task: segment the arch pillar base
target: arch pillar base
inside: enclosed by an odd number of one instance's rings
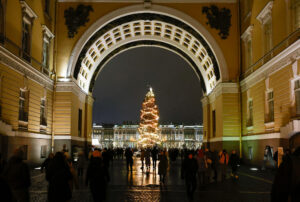
[[[231,83],[225,82],[223,83],[219,83],[213,91],[209,95],[205,95],[202,101],[203,112],[203,116],[204,138],[203,136],[204,145],[212,150],[218,151],[224,149],[225,149],[229,152],[234,149],[238,152],[240,151],[241,143],[241,123],[240,100],[240,91],[238,83]]]
[[[54,152],[62,151],[64,143],[71,155],[79,150],[86,151],[90,148],[91,144],[92,118],[92,112],[93,98],[89,95],[85,94],[73,81],[69,81],[65,82],[58,82],[56,87],[54,105],[54,127],[53,125],[54,133]]]

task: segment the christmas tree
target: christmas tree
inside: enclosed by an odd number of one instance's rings
[[[155,96],[153,92],[151,86],[148,93],[147,93],[145,98],[142,104],[142,106],[140,118],[140,122],[138,130],[140,134],[139,140],[138,142],[138,146],[144,148],[149,147],[153,147],[154,145],[158,145],[161,143],[160,136],[160,131],[158,122],[159,120],[159,111],[157,106],[155,103]]]

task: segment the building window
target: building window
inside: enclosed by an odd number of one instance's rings
[[[252,35],[253,25],[250,25],[245,31],[242,35],[241,37],[243,41],[244,47],[244,52],[245,56],[244,59],[246,69],[250,67],[252,64]]]
[[[296,29],[300,28],[300,1],[298,0],[293,0],[292,3],[293,19],[293,26],[294,30],[298,30]]]
[[[264,58],[264,62],[268,61],[272,56],[271,54],[266,55],[272,48],[272,13],[273,1],[269,1],[267,4],[258,15],[256,18],[261,24],[263,32],[263,53],[265,54]]]
[[[44,98],[41,99],[40,110],[40,125],[45,126],[47,126],[47,116],[46,103],[46,99]]]
[[[248,147],[248,156],[249,160],[252,160],[253,158],[253,148],[252,147]]]
[[[29,62],[31,62],[30,52],[31,46],[31,25],[28,23],[24,21],[23,22],[22,42],[22,57]]]
[[[300,115],[300,80],[296,80],[295,83],[295,89],[294,87],[295,94],[295,98],[296,112],[297,116]]]
[[[264,24],[263,28],[264,32],[264,54],[267,54],[272,48],[272,22],[273,21],[269,20]],[[267,55],[270,56],[272,55]],[[269,59],[271,58],[266,58]]]
[[[28,113],[29,103],[28,105],[29,92],[28,90],[20,89],[19,102],[19,126],[20,128],[24,127],[27,128],[28,117]],[[21,124],[20,122],[21,120]],[[25,122],[27,123],[24,123]]]
[[[79,109],[78,114],[78,136],[81,137],[82,135],[82,109]]]
[[[267,100],[268,114],[267,112],[266,122],[274,122],[274,106],[273,91],[269,91],[271,92],[267,92]]]
[[[50,0],[45,0],[44,10],[45,14],[48,14],[46,15],[50,16]]]
[[[43,72],[47,74],[48,76],[49,72],[49,64],[50,54],[49,56],[50,50],[50,44],[51,40],[54,36],[50,30],[48,29],[46,25],[42,25],[43,33],[43,45],[42,60]]]
[[[47,156],[47,145],[42,145],[41,148],[41,158],[46,158]]]
[[[253,126],[253,101],[254,100],[250,99],[248,101],[248,112],[247,123],[247,127],[252,126]]]
[[[28,5],[25,1],[20,1],[21,6],[22,10],[23,17],[22,26],[22,57],[29,62],[31,62],[31,40],[31,33],[33,21],[37,16],[34,12]]]
[[[252,64],[252,40],[250,40],[252,39],[248,40],[246,44],[247,44],[246,47],[246,63],[247,67],[250,67]]]
[[[43,40],[43,54],[42,63],[44,68],[48,70],[49,68],[49,42],[45,40]]]
[[[212,126],[213,132],[212,130],[213,134],[213,137],[217,136],[216,135],[216,113],[214,109],[212,112]]]

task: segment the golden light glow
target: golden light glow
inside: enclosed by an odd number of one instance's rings
[[[142,107],[140,117],[140,122],[138,130],[140,134],[140,137],[138,142],[138,146],[143,148],[148,147],[152,147],[157,144],[158,146],[161,142],[160,131],[158,122],[159,118],[159,111],[157,106],[155,103],[155,96],[151,87],[150,88],[142,104]]]

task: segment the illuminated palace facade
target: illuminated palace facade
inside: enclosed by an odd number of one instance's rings
[[[203,110],[203,144],[213,150],[219,150],[224,148],[228,150],[237,149],[246,162],[257,165],[264,159],[264,149],[268,146],[276,151],[278,147],[288,148],[290,142],[299,143],[300,119],[300,30],[300,0],[294,0],[111,0],[0,0],[0,151],[5,158],[9,158],[15,149],[20,148],[24,151],[24,158],[28,162],[39,163],[43,161],[50,151],[62,150],[64,143],[71,153],[75,147],[88,148],[92,143],[93,126],[92,121],[93,99],[92,95],[95,81],[106,63],[119,53],[135,47],[152,46],[163,48],[173,52],[185,59],[198,77],[203,93],[201,103]],[[176,137],[180,137],[180,131],[177,136],[171,135],[176,146]]]
[[[133,148],[137,148],[137,143],[139,138],[138,125],[116,125],[109,127],[93,124],[93,128],[92,141],[93,146],[101,148],[123,148],[128,147]],[[196,149],[201,147],[203,140],[203,126],[199,125],[186,126],[182,125],[160,125],[160,132],[162,143],[159,147],[166,148],[177,148],[181,149],[183,148]]]

